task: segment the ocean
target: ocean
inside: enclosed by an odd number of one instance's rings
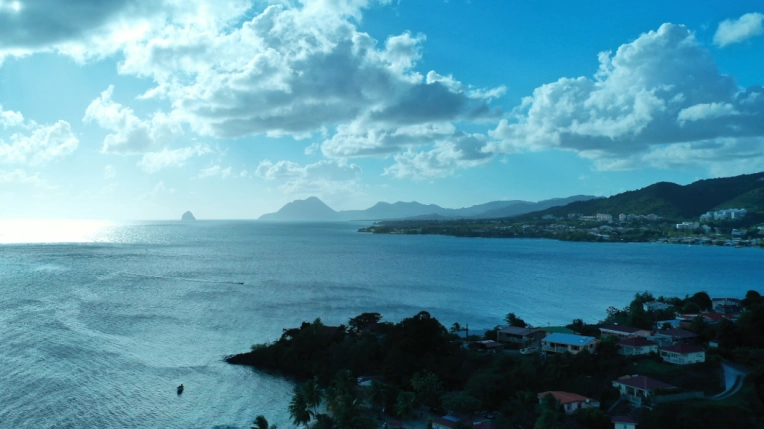
[[[742,297],[748,289],[762,289],[764,269],[763,250],[657,244],[578,243],[528,239],[487,239],[400,235],[374,235],[355,232],[368,223],[269,223],[245,221],[145,222],[0,222],[0,428],[248,428],[259,413],[282,428],[293,427],[286,411],[294,383],[284,376],[226,364],[223,356],[249,350],[251,344],[277,340],[283,330],[320,317],[326,325],[340,324],[365,311],[379,311],[390,322],[427,310],[447,327],[456,322],[478,329],[498,325],[509,311],[535,326],[565,324],[578,317],[591,324],[605,317],[608,306],[625,307],[637,292],[650,291],[656,296],[683,296],[703,289],[715,297]],[[182,382],[187,387],[181,396],[174,389]]]

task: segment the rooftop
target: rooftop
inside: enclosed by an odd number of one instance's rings
[[[644,376],[626,376],[629,378],[624,378],[613,381],[619,384],[636,388],[647,391],[651,391],[659,389],[675,389],[676,387],[660,381]]]
[[[606,330],[625,333],[628,334],[636,333],[637,332],[642,331],[642,329],[635,328],[626,326],[616,325],[606,325],[599,328],[601,330]]]
[[[550,327],[545,327],[541,329],[544,331],[550,333],[574,334],[576,334],[576,332],[566,327],[562,326],[548,326]]]
[[[629,416],[615,416],[611,418],[611,423],[626,423],[637,424],[636,420]]]
[[[584,346],[596,340],[594,337],[567,334],[553,333],[548,336],[541,341],[549,343],[549,342],[570,345]]]
[[[670,336],[676,338],[694,338],[699,336],[692,332],[686,330],[680,329],[667,329],[665,330],[657,331],[656,334],[662,334]]]
[[[679,345],[674,345],[661,348],[661,350],[671,352],[682,354],[694,353],[703,352],[704,350],[703,348],[698,346],[693,345],[681,344],[677,344]]]
[[[561,391],[547,391],[538,394],[538,398],[540,399],[549,394],[553,396],[563,405],[570,403],[581,402],[599,402],[592,399],[578,394]]]

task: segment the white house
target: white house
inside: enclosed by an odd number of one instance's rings
[[[572,354],[576,354],[584,350],[589,350],[590,353],[594,353],[599,342],[596,338],[592,337],[566,334],[555,333],[548,336],[541,341],[542,345],[542,352],[559,353],[569,352]]]
[[[704,362],[705,360],[705,352],[703,348],[695,345],[685,344],[678,344],[661,348],[660,355],[665,362],[682,365]]]
[[[614,336],[622,339],[631,337],[640,336],[645,337],[650,334],[650,331],[626,326],[616,325],[606,325],[599,328],[602,337],[609,336]]]
[[[635,429],[638,423],[636,420],[629,416],[615,416],[611,418],[611,421],[614,425],[614,429]]]
[[[600,408],[600,402],[578,394],[561,391],[547,391],[538,394],[539,403],[542,403],[543,398],[548,395],[552,395],[560,404],[563,408],[566,414],[573,414],[576,410],[586,408]]]

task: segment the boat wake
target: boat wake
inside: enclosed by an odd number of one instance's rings
[[[243,285],[245,282],[232,281],[200,279],[183,277],[163,276],[140,274],[136,273],[124,272],[116,273],[127,277],[144,278],[148,278],[170,280],[177,280],[194,282],[205,283],[226,284],[230,284]]]

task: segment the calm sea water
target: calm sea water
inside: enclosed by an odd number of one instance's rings
[[[379,311],[392,322],[426,309],[448,326],[455,322],[477,328],[495,326],[510,310],[535,325],[567,323],[575,317],[592,323],[604,317],[607,306],[626,306],[636,292],[648,290],[657,295],[681,295],[705,289],[713,296],[741,296],[749,289],[762,289],[764,269],[763,250],[647,244],[603,244],[511,239],[467,239],[433,236],[370,235],[356,232],[359,223],[287,224],[199,221],[189,223],[173,222],[107,223],[103,222],[25,223],[0,223],[0,271],[0,427],[5,428],[246,428],[259,413],[283,428],[291,427],[286,409],[293,384],[289,379],[223,363],[222,356],[247,350],[251,344],[278,339],[281,329],[320,317],[326,324],[339,324],[364,311]],[[184,382],[186,392],[178,397],[174,388]]]

